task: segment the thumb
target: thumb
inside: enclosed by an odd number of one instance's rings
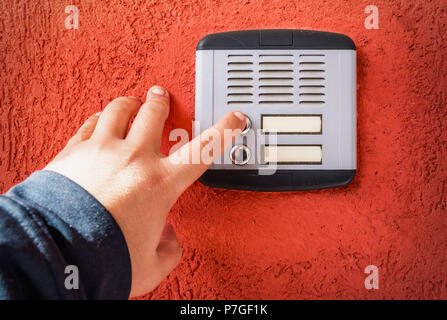
[[[78,130],[76,134],[69,140],[66,146],[68,148],[72,146],[90,138],[92,134],[96,127],[100,114],[100,112],[97,113],[89,117],[84,123]]]
[[[160,272],[163,278],[167,276],[179,263],[182,255],[182,249],[175,232],[171,224],[166,224],[162,233],[160,241],[157,250],[159,260]]]

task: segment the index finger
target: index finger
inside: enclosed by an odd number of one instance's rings
[[[164,160],[169,162],[171,177],[175,183],[183,189],[185,189],[195,181],[208,169],[212,162],[218,158],[234,141],[237,136],[239,136],[246,124],[246,119],[244,114],[238,111],[234,111],[227,114],[212,127],[206,130],[201,134],[186,144],[166,158]],[[227,135],[230,130],[231,136]]]

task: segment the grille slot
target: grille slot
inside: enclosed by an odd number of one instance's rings
[[[293,76],[293,70],[284,70],[278,69],[280,70],[260,70],[259,75],[260,73],[260,77],[286,77]]]
[[[293,70],[294,63],[292,54],[259,54],[259,85],[258,96],[260,105],[286,105],[293,104],[294,75]]]
[[[236,107],[239,105],[244,106],[253,104],[253,85],[254,81],[253,74],[254,74],[253,67],[254,63],[252,54],[227,54],[227,104]]]
[[[261,54],[258,56],[263,57],[293,57],[293,54]]]
[[[299,57],[299,96],[299,102],[300,106],[319,106],[325,104],[325,90],[326,80],[325,69],[326,63],[324,54],[300,54]]]

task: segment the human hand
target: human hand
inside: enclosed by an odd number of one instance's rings
[[[146,101],[142,106],[138,99],[133,97],[120,97],[108,104],[102,113],[91,116],[68,142],[66,146],[45,169],[54,171],[67,177],[84,188],[106,207],[117,222],[123,233],[131,256],[132,276],[131,297],[140,295],[152,290],[176,267],[181,257],[181,247],[172,226],[166,223],[166,217],[171,207],[184,190],[203,174],[210,164],[206,160],[196,164],[189,162],[175,163],[174,159],[182,159],[193,154],[201,154],[205,147],[218,143],[222,153],[235,139],[224,139],[224,129],[233,129],[236,137],[245,126],[245,116],[237,111],[228,114],[212,127],[167,157],[161,154],[160,149],[163,127],[169,113],[169,93],[160,87],[152,87],[148,92]],[[215,137],[216,131],[221,139],[207,139],[211,136]],[[217,151],[211,158],[215,159],[221,155]],[[131,126],[129,121],[136,116]]]

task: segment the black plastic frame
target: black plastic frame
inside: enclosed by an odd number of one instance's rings
[[[281,29],[267,29],[265,30],[250,30],[226,32],[210,34],[202,38],[197,45],[197,50],[238,50],[261,49],[299,49],[322,50],[356,50],[353,40],[347,36],[342,34],[320,31]]]
[[[199,181],[207,186],[219,188],[240,190],[272,192],[287,191],[299,191],[308,190],[323,189],[346,186],[355,178],[356,170],[278,170],[272,175],[259,175],[258,170],[207,170],[201,177]]]

